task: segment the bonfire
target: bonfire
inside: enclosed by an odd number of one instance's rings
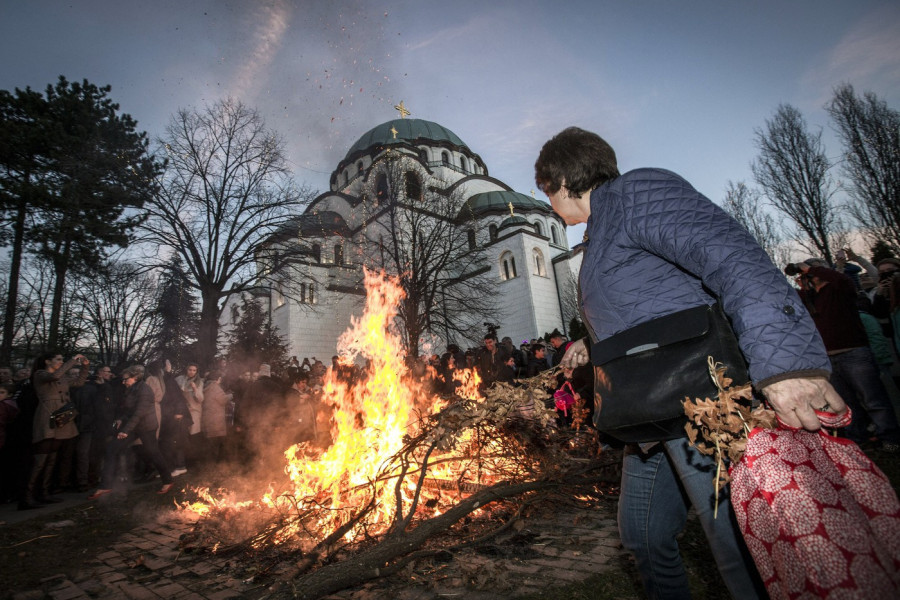
[[[618,459],[599,453],[596,436],[585,430],[556,430],[554,409],[546,407],[547,390],[555,387],[556,375],[552,371],[516,387],[499,383],[481,395],[477,373],[464,371],[458,375],[461,385],[452,397],[437,396],[410,375],[394,325],[398,303],[404,294],[397,279],[366,271],[367,300],[364,312],[340,338],[338,346],[343,361],[366,364],[364,376],[349,385],[329,372],[320,402],[333,408],[330,445],[325,448],[307,442],[286,448],[284,470],[290,483],[282,489],[271,488],[256,499],[237,500],[231,491],[194,490],[198,498],[181,506],[201,517],[186,545],[220,553],[239,552],[258,557],[274,556],[264,573],[277,564],[298,597],[315,598],[396,571],[412,561],[496,533],[512,525],[539,492],[564,487],[567,495],[611,478],[610,468]],[[484,526],[457,531],[453,543],[433,540],[470,516],[485,515]],[[585,409],[576,406],[576,422],[582,422]],[[285,572],[283,565],[288,558],[293,566]]]

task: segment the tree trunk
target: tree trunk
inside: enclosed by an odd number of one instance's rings
[[[18,284],[23,252],[25,223],[27,210],[27,203],[24,198],[20,197],[14,224],[14,235],[12,248],[8,286],[8,292],[4,320],[2,340],[0,344],[0,365],[10,365],[11,361],[18,295]]]
[[[213,364],[216,354],[219,322],[218,321],[219,315],[218,304],[220,297],[220,293],[218,289],[211,287],[206,287],[201,290],[201,311],[199,325],[197,347],[198,345],[198,362],[205,368]]]
[[[55,277],[48,336],[48,348],[57,348],[59,341],[59,335],[62,307],[62,299],[65,292],[65,280],[67,273],[70,258],[71,242],[67,239],[62,242],[62,252],[55,257],[53,261]]]

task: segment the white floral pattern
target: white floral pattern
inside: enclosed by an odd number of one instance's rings
[[[738,523],[771,598],[801,599],[814,598],[869,600],[877,598],[900,598],[900,505],[886,477],[854,444],[822,433],[780,429],[751,431],[743,459],[731,467],[731,496]]]

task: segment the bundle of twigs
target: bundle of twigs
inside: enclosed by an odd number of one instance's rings
[[[295,566],[285,577],[298,598],[316,598],[399,570],[412,561],[444,551],[446,547],[424,548],[427,542],[488,503],[511,500],[518,505],[507,513],[512,516],[499,522],[488,533],[480,532],[476,539],[494,535],[510,526],[538,491],[595,484],[610,478],[610,468],[618,465],[620,457],[598,453],[595,437],[593,445],[584,443],[585,434],[555,427],[555,411],[546,407],[546,399],[555,385],[554,373],[546,373],[516,386],[496,385],[479,400],[455,398],[438,414],[421,416],[414,435],[408,436],[402,449],[386,462],[372,486],[394,485],[395,509],[389,527],[374,528],[367,523],[375,507],[373,503],[353,508],[338,529],[319,541],[314,526],[321,512],[333,509],[312,499],[292,500],[293,509],[276,513],[269,509],[269,519],[258,531],[238,541],[221,544],[218,550],[263,555],[275,539],[279,541],[278,561],[290,556]],[[428,488],[433,468],[452,461],[457,480],[440,482],[441,493],[447,492],[455,502],[436,517],[422,509],[424,495],[435,491]],[[412,500],[401,500],[402,485],[415,480]],[[284,545],[285,530],[294,531],[295,545]],[[476,537],[459,535],[460,544],[472,544]],[[579,444],[571,443],[578,435],[581,439]],[[363,535],[348,536],[353,530]]]

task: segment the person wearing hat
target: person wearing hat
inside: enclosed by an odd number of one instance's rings
[[[127,411],[117,422],[118,426],[116,435],[107,445],[100,486],[88,499],[95,500],[112,492],[112,488],[119,455],[133,445],[137,440],[141,440],[141,452],[149,463],[156,469],[163,484],[157,494],[167,494],[174,485],[170,467],[166,462],[159,448],[156,432],[158,427],[158,421],[153,390],[144,380],[145,368],[141,365],[133,365],[122,371],[122,383],[127,389],[125,405]]]
[[[830,366],[821,338],[794,289],[747,230],[677,174],[659,168],[638,169],[620,175],[614,150],[597,134],[572,126],[546,142],[535,164],[535,183],[549,198],[553,210],[569,225],[586,223],[584,251],[579,278],[579,304],[593,342],[600,342],[639,325],[689,309],[719,304],[730,322],[749,367],[750,378],[786,425],[817,431],[821,426],[815,410],[826,408],[840,414],[847,408],[828,381]],[[712,489],[713,458],[701,454],[683,437],[625,446],[618,516],[621,542],[634,556],[648,598],[690,598],[690,590],[677,539],[684,526],[690,505],[694,507],[730,595],[739,599],[767,597],[734,522],[721,516],[729,514],[727,495],[721,499],[716,520]],[[562,367],[576,367],[590,361],[584,339],[573,343],[560,362]],[[668,374],[659,373],[661,385]]]

